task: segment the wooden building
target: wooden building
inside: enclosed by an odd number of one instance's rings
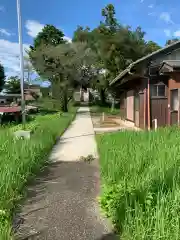
[[[163,126],[176,124],[180,124],[180,41],[179,41],[170,45],[144,57],[129,65],[129,67],[119,74],[110,84],[113,87],[118,90],[118,94],[120,97],[120,110],[124,119],[132,122],[135,126],[143,129],[147,129]]]

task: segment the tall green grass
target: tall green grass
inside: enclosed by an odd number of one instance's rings
[[[54,143],[57,137],[63,133],[70,123],[75,115],[75,108],[68,113],[60,115],[61,114],[57,114],[42,116],[38,116],[35,121],[31,122],[27,125],[27,129],[32,130],[32,135],[30,140],[25,140],[17,139],[13,137],[13,132],[22,127],[20,125],[7,129],[2,130],[0,133],[0,239],[5,240],[10,239],[11,231],[11,227],[12,215],[17,203],[22,197],[24,189],[30,178],[40,170],[42,166],[46,164],[48,160],[48,155],[51,150]]]
[[[180,239],[180,130],[175,126],[170,128],[160,129],[156,132],[125,132],[102,135],[98,135],[97,139],[100,156],[102,187],[101,205],[106,213],[112,220],[116,228],[120,233],[122,240],[165,240],[167,239],[176,240]]]

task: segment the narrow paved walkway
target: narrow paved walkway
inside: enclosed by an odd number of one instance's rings
[[[114,235],[109,235],[110,227],[106,219],[101,217],[97,200],[97,196],[99,192],[99,171],[97,159],[90,163],[78,160],[80,156],[86,156],[90,154],[97,158],[97,151],[93,128],[88,107],[81,107],[78,112],[76,118],[72,123],[68,130],[64,134],[53,150],[51,155],[52,165],[43,174],[29,190],[28,198],[23,207],[20,217],[23,218],[24,222],[20,227],[17,235],[17,239],[64,240],[83,240],[116,239]]]
[[[89,108],[90,107],[81,107],[78,111],[76,118],[61,138],[59,142],[54,149],[52,153],[51,157],[53,161],[77,161],[82,156],[86,156],[90,154],[94,156],[96,159],[97,155],[97,151],[96,144],[94,136],[94,131],[90,115]]]

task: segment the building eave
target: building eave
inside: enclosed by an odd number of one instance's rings
[[[172,44],[165,47],[154,52],[143,57],[132,63],[114,79],[110,82],[110,86],[111,86],[117,82],[117,81],[122,79],[128,72],[131,72],[131,69],[137,65],[140,64],[147,62],[150,62],[156,59],[159,55],[168,54],[177,49],[180,48],[180,41],[176,41],[178,42],[172,43]]]

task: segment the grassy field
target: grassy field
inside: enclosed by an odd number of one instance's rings
[[[176,240],[180,239],[180,150],[180,130],[175,127],[170,128],[160,129],[156,132],[125,132],[102,135],[97,135],[97,140],[100,157],[102,186],[101,207],[112,220],[114,224],[121,236],[121,240],[172,240]]]
[[[30,130],[32,130],[32,136],[30,140],[26,140],[16,139],[13,136],[13,132],[22,127],[21,125],[14,126],[7,129],[1,130],[0,147],[0,239],[4,240],[8,240],[10,239],[12,215],[17,205],[18,201],[22,198],[25,187],[29,179],[33,177],[47,162],[48,158],[47,157],[57,137],[62,134],[74,117],[75,116],[76,108],[71,108],[69,112],[61,115],[59,113],[42,116],[38,116],[35,120],[28,123],[26,127]]]

